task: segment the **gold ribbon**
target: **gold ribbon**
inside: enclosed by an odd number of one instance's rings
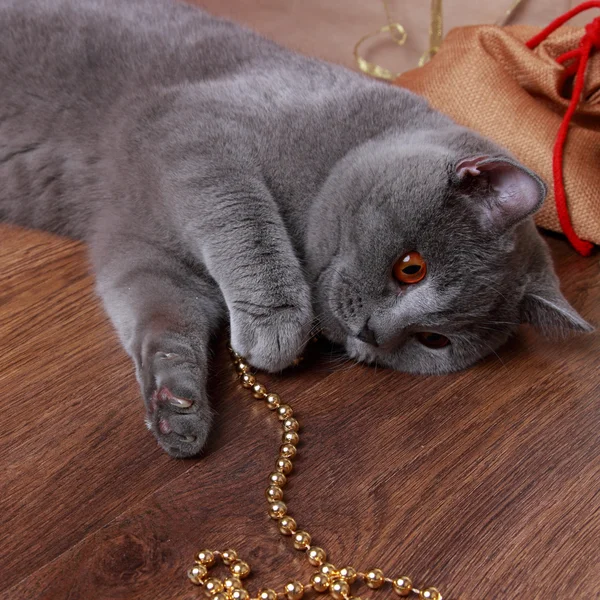
[[[522,0],[514,0],[510,7],[505,11],[501,17],[500,16],[494,24],[498,26],[503,26],[507,24],[512,18],[515,11],[520,4]]]
[[[359,47],[367,40],[383,33],[389,33],[394,41],[401,47],[405,42],[407,37],[405,29],[400,23],[395,22],[391,22],[387,25],[382,27],[378,30],[362,37],[356,44],[354,48],[354,56],[359,69],[366,74],[380,79],[389,80],[395,80],[399,75],[399,73],[393,73],[389,70],[381,66],[366,60],[359,53]]]
[[[442,41],[443,33],[443,21],[442,0],[431,0],[429,35],[429,47],[419,59],[418,66],[422,66],[428,62],[438,51]]]
[[[383,34],[388,33],[397,45],[401,46],[406,42],[407,33],[400,23],[392,20],[387,0],[382,0],[388,24],[379,29],[364,36],[355,44],[353,53],[359,70],[368,75],[385,80],[394,80],[400,75],[367,60],[359,53],[360,48],[365,41]],[[442,0],[431,0],[430,11],[429,42],[429,47],[419,59],[418,66],[423,66],[438,52],[443,38],[443,13]],[[496,25],[502,26],[508,23],[522,0],[514,0],[510,6],[496,22]]]

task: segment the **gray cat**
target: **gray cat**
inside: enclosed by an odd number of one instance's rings
[[[591,330],[560,294],[547,249],[530,219],[546,195],[542,181],[502,149],[429,108],[424,100],[403,90],[362,77],[343,68],[296,55],[248,31],[185,4],[166,0],[0,0],[0,220],[87,240],[97,279],[97,288],[123,344],[134,361],[146,408],[148,425],[168,454],[181,457],[198,454],[206,439],[212,417],[205,389],[209,338],[228,318],[233,347],[261,370],[280,371],[301,353],[315,323],[353,358],[413,373],[443,373],[467,367],[499,347],[522,322],[559,332]]]

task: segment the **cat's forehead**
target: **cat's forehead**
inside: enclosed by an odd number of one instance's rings
[[[361,205],[365,214],[369,214],[369,208],[376,208],[384,218],[404,217],[407,213],[429,215],[432,211],[441,210],[444,198],[448,195],[451,182],[449,174],[447,158],[438,154],[434,154],[430,156],[416,155],[408,151],[395,157],[394,161],[382,163],[377,169],[369,174],[371,179],[367,197],[362,199]]]
[[[454,205],[448,201],[450,194],[447,177],[439,175],[419,176],[409,177],[405,174],[388,179],[385,185],[376,186],[367,197],[360,200],[351,216],[352,231],[358,240],[366,238],[373,239],[384,245],[390,239],[401,239],[412,242],[431,240],[438,246],[440,241],[449,238],[448,243],[456,239],[454,232],[458,230],[460,237],[474,238],[479,234],[475,221],[466,228],[466,221],[470,221],[468,207]]]

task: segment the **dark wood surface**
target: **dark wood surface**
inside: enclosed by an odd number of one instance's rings
[[[325,354],[308,361],[307,366],[279,377],[262,378],[295,407],[303,428],[296,473],[285,492],[290,511],[339,566],[348,562],[360,568],[379,566],[389,575],[409,574],[420,583],[436,584],[447,598],[467,600],[495,598],[600,599],[600,334],[552,342],[525,328],[495,356],[465,372],[442,377],[418,377],[333,361]],[[280,587],[291,577],[307,581],[312,569],[265,514],[264,487],[279,444],[279,429],[268,410],[238,387],[220,341],[211,388],[218,419],[208,449],[202,459],[181,461],[166,457],[146,430],[134,372],[94,295],[83,246],[47,234],[0,227],[0,415],[0,596],[1,600],[68,599],[192,599],[202,594],[187,582],[186,569],[197,549],[235,547],[254,567],[249,589],[265,585]],[[600,271],[597,258],[581,259],[561,240],[549,239],[567,297],[591,322],[600,323]],[[365,598],[391,596],[391,591],[362,592]]]

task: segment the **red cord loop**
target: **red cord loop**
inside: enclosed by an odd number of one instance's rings
[[[570,218],[564,186],[563,171],[564,149],[571,120],[582,97],[586,70],[589,57],[593,50],[600,50],[600,17],[596,17],[593,21],[586,25],[584,34],[577,49],[567,52],[555,59],[560,65],[570,61],[574,61],[564,68],[567,76],[575,75],[573,90],[570,102],[558,131],[553,152],[553,175],[556,207],[560,225],[568,240],[578,253],[584,256],[588,256],[592,253],[594,246],[590,242],[580,239],[574,230]],[[591,0],[575,7],[552,22],[543,30],[527,42],[527,47],[533,50],[553,32],[571,18],[582,11],[592,8],[600,8],[600,0]]]

